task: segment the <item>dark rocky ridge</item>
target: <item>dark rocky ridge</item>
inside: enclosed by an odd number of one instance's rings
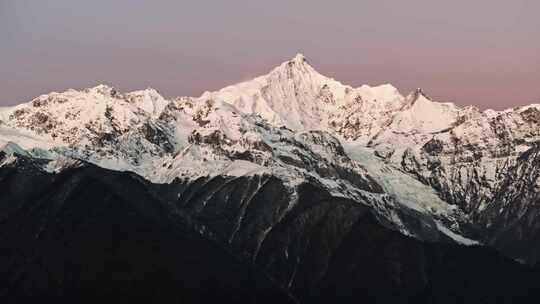
[[[20,158],[15,166],[0,169],[0,275],[0,298],[2,303],[33,303],[37,301],[49,303],[94,303],[98,302],[139,303],[164,303],[169,302],[192,303],[293,303],[292,298],[260,271],[235,257],[221,245],[204,237],[197,231],[198,226],[180,211],[154,196],[147,182],[133,174],[108,171],[91,166],[68,170],[54,176],[36,169],[32,160]]]
[[[225,302],[230,303],[268,302],[279,303],[290,301],[280,285],[303,303],[356,303],[360,301],[371,303],[413,302],[418,303],[511,303],[537,298],[535,286],[539,274],[533,269],[503,257],[492,249],[423,242],[406,237],[380,224],[370,208],[361,203],[333,197],[315,183],[300,186],[293,207],[288,207],[293,197],[280,180],[272,176],[202,178],[190,183],[178,181],[169,185],[150,184],[134,174],[109,171],[88,165],[53,175],[42,172],[35,160],[19,157],[17,163],[0,169],[0,234],[1,254],[0,276],[3,280],[0,296],[8,301],[34,300],[33,296],[62,302],[88,300],[149,301],[158,302],[180,300],[193,303]]]

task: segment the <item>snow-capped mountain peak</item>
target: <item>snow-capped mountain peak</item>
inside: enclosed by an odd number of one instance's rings
[[[459,210],[445,205],[448,201],[463,207],[465,213],[486,211],[509,166],[518,163],[521,154],[535,147],[540,139],[540,111],[537,106],[522,107],[501,112],[491,111],[482,112],[473,107],[459,107],[451,103],[441,103],[432,99],[420,88],[405,97],[392,85],[351,87],[321,74],[311,66],[303,55],[299,54],[262,76],[196,97],[184,97],[168,100],[152,88],[122,94],[106,84],[87,89],[42,95],[25,104],[0,109],[0,146],[12,152],[14,143],[34,156],[54,159],[60,156],[78,158],[111,169],[133,171],[155,182],[170,182],[178,178],[188,178],[216,174],[232,175],[247,171],[256,174],[274,174],[294,185],[306,179],[324,184],[336,195],[359,195],[354,182],[361,176],[375,177],[388,193],[412,205],[419,197],[408,192],[412,188],[424,191],[432,186],[442,198],[432,205],[434,195],[423,196],[422,212],[429,215],[433,207],[443,217],[452,217],[454,225],[460,217]],[[393,182],[406,183],[408,187],[396,187]],[[363,168],[361,163],[368,161],[370,166]],[[344,152],[344,146],[353,148]],[[357,162],[350,156],[357,155]]]
[[[325,118],[324,109],[330,105],[335,104],[336,99],[345,96],[345,86],[320,74],[308,64],[304,56],[298,55],[291,60],[284,62],[267,74],[256,78],[252,80],[227,87],[219,91],[205,94],[201,97],[206,99],[221,100],[233,105],[243,113],[259,115],[274,125],[285,126],[295,130],[319,129]]]
[[[378,133],[382,126],[386,124],[396,111],[403,107],[405,99],[396,88],[389,84],[372,87],[366,85],[356,88],[345,85],[329,77],[323,75],[313,68],[301,53],[290,60],[284,62],[266,74],[249,81],[226,87],[220,91],[204,94],[201,98],[217,100],[222,100],[233,105],[240,111],[247,114],[257,114],[274,125],[287,127],[293,130],[328,130],[346,138],[362,139],[366,141]]]

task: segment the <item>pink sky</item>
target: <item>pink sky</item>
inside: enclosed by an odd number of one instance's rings
[[[99,83],[106,83],[124,91],[153,87],[166,96],[199,95],[205,90],[215,90],[230,84],[262,74],[299,52],[304,54],[318,71],[350,85],[392,83],[404,94],[419,86],[435,99],[465,105],[472,104],[484,108],[501,109],[540,101],[540,1],[524,0],[429,1],[425,0],[396,1],[380,0],[350,1],[236,1],[144,1],[138,0],[56,1],[0,0],[0,105],[9,105],[27,101],[40,94],[68,89],[89,87]]]

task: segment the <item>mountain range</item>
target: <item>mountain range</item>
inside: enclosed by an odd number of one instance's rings
[[[313,303],[340,302],[503,303],[534,298],[540,252],[539,188],[540,164],[540,105],[535,104],[499,111],[487,110],[434,101],[421,88],[403,96],[393,85],[351,87],[318,73],[301,53],[263,76],[196,97],[165,98],[153,89],[122,93],[107,85],[44,95],[17,106],[0,108],[0,221],[2,295],[8,303],[47,297],[59,301],[113,298],[123,301],[176,299],[194,303],[215,301],[238,303],[263,301]]]

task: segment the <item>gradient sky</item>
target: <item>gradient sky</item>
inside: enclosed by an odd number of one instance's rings
[[[154,87],[167,97],[182,95],[198,96],[205,90],[214,90],[264,73],[299,52],[304,54],[317,71],[351,85],[393,83],[404,95],[418,86],[438,100],[498,109],[540,101],[540,0],[457,0],[449,1],[419,0],[398,1],[372,0],[353,1],[283,0],[264,1],[208,0],[186,1],[95,0],[91,1],[57,0],[38,1],[24,0],[0,0],[0,105],[16,104],[50,91],[89,87],[103,82],[124,91]]]

